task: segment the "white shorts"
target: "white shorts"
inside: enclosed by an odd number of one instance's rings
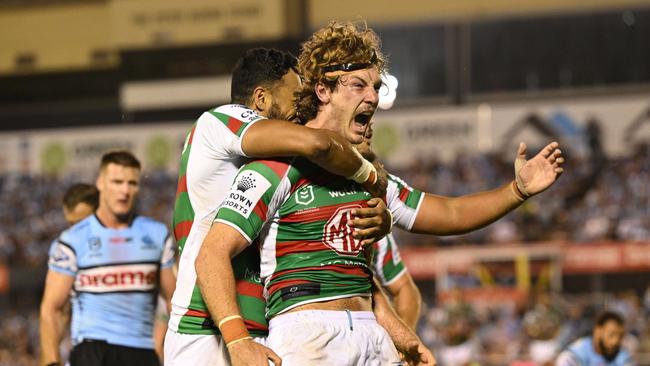
[[[178,333],[168,329],[165,337],[164,348],[164,366],[230,366],[230,360],[227,348],[223,342],[222,337],[213,335],[202,335],[184,334]],[[254,337],[254,340],[258,343],[265,345],[266,341],[265,337]]]
[[[342,366],[375,366],[402,365],[399,355],[386,331],[378,324],[373,312],[328,311],[307,310],[279,315],[271,319],[267,341],[267,346],[280,356],[283,366],[333,365]]]

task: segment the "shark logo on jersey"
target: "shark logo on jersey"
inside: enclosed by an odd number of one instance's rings
[[[248,170],[243,172],[238,176],[229,193],[221,206],[232,210],[238,213],[248,219],[255,206],[260,200],[271,184],[263,175],[255,171]]]
[[[155,243],[153,239],[148,235],[146,235],[141,238],[141,242],[144,244],[141,247],[141,249],[155,249],[157,248]]]

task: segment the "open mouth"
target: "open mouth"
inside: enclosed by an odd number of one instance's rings
[[[359,114],[354,117],[354,120],[357,125],[362,128],[366,128],[364,127],[370,122],[371,118],[371,114],[367,113],[369,114]]]

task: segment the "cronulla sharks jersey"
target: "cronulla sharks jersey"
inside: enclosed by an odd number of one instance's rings
[[[152,333],[158,286],[158,276],[160,268],[167,268],[173,265],[175,246],[165,225],[147,217],[136,216],[129,227],[122,229],[115,229],[104,227],[95,215],[91,215],[63,232],[51,246],[48,266],[51,270],[75,277],[73,288],[71,334],[74,345],[86,339],[103,340],[111,344],[139,348],[153,349]]]

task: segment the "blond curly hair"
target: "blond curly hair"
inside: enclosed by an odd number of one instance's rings
[[[304,83],[297,94],[297,115],[300,122],[304,124],[316,116],[320,102],[315,91],[316,83],[323,82],[331,91],[335,88],[340,76],[329,77],[325,75],[324,67],[349,63],[370,63],[377,68],[380,73],[384,72],[386,67],[386,60],[381,51],[381,42],[378,36],[372,29],[368,28],[366,22],[342,22],[332,21],[325,27],[315,32],[302,46],[301,52],[298,58],[298,68]]]

